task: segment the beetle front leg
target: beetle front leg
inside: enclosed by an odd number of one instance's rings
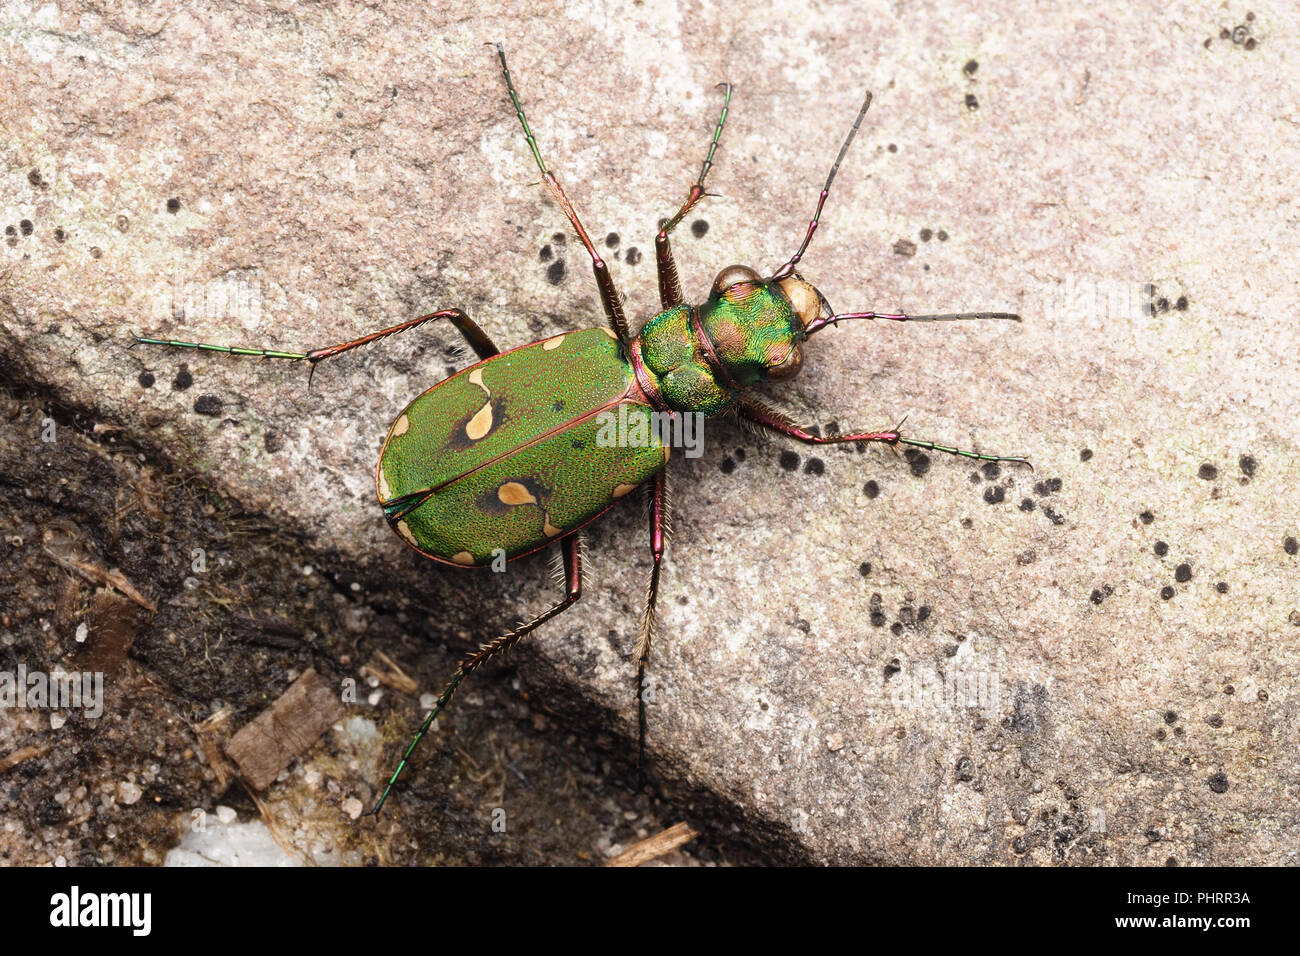
[[[662,309],[667,310],[682,304],[683,299],[678,272],[669,242],[669,233],[706,194],[704,188],[705,180],[711,168],[727,116],[731,92],[731,85],[724,82],[724,102],[707,155],[696,181],[691,187],[686,199],[676,214],[662,225],[655,239],[657,273]]]
[[[647,731],[647,717],[645,697],[645,676],[657,622],[656,607],[661,568],[669,525],[669,503],[666,485],[666,470],[661,470],[656,475],[650,488],[649,503],[652,561],[652,571],[634,655],[636,663],[636,697],[638,712],[638,767],[643,766]]]
[[[462,680],[492,658],[510,649],[535,629],[570,608],[581,595],[582,578],[579,533],[574,531],[562,539],[565,592],[564,598],[528,622],[485,644],[462,661],[409,744],[371,813],[377,816],[387,800],[391,790],[407,765],[412,755],[440,712],[447,706]]]
[[[852,442],[879,442],[891,445],[903,444],[928,450],[932,450],[981,461],[1009,462],[1028,465],[1032,469],[1032,464],[1024,457],[988,455],[902,436],[897,428],[880,432],[862,432],[831,436],[816,435],[796,425],[783,413],[750,396],[743,396],[739,402],[739,410],[743,416],[769,429],[810,444],[822,445]]]

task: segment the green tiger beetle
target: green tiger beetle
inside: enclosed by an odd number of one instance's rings
[[[824,296],[796,270],[818,226],[831,185],[872,100],[868,93],[823,186],[807,231],[796,253],[766,278],[747,266],[732,265],[719,272],[703,305],[685,304],[668,235],[702,198],[727,116],[732,87],[722,83],[723,107],[699,174],[675,215],[662,223],[654,241],[661,310],[634,337],[609,270],[543,155],[523,111],[500,43],[495,45],[506,87],[536,167],[590,257],[608,325],[602,328],[566,332],[503,352],[462,310],[444,309],[334,346],[294,352],[139,338],[139,343],[306,362],[313,368],[321,361],[438,319],[451,323],[481,360],[415,397],[389,428],[376,467],[376,491],[386,519],[405,544],[435,561],[458,567],[482,567],[523,556],[558,542],[563,562],[564,597],[531,620],[484,644],[462,661],[414,736],[371,812],[378,814],[419,743],[464,678],[573,605],[582,593],[579,530],[642,485],[648,493],[652,569],[634,652],[640,759],[643,764],[646,732],[645,676],[652,646],[669,505],[666,475],[671,443],[647,421],[652,416],[735,414],[768,429],[813,445],[851,442],[909,446],[985,461],[1029,463],[1023,458],[982,454],[903,436],[896,428],[825,436],[802,428],[749,392],[755,384],[792,378],[802,367],[804,343],[814,334],[841,321],[860,319],[925,322],[977,319],[1020,320],[1016,314],[993,312],[927,315],[833,311]],[[611,413],[627,417],[649,440],[618,445],[600,441],[598,431]]]

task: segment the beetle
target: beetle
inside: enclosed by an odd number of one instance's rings
[[[901,444],[981,460],[1029,464],[1025,458],[983,454],[904,436],[895,428],[824,436],[803,428],[750,392],[760,382],[788,380],[800,371],[809,337],[845,320],[937,321],[1020,318],[1003,312],[922,315],[832,311],[826,298],[796,270],[816,231],[831,185],[872,101],[868,92],[821,190],[812,218],[796,254],[767,277],[744,265],[721,269],[702,305],[685,303],[669,235],[702,198],[728,113],[732,87],[723,83],[723,106],[702,168],[675,216],[662,222],[654,242],[661,310],[633,336],[610,272],[553,172],[548,168],[520,103],[501,43],[495,45],[507,91],[536,166],[589,256],[608,325],[564,333],[504,351],[461,309],[443,309],[335,346],[294,352],[137,337],[138,343],[307,362],[312,369],[323,360],[440,319],[453,325],[480,361],[431,387],[409,403],[387,431],[376,467],[376,492],[386,520],[405,544],[434,561],[458,567],[482,567],[524,556],[557,543],[563,560],[563,597],[536,616],[467,655],[424,719],[371,812],[377,815],[419,743],[466,676],[572,606],[583,592],[579,530],[638,487],[648,488],[652,568],[635,648],[639,759],[643,761],[646,735],[645,677],[656,629],[656,606],[667,536],[668,494],[665,472],[673,444],[661,425],[690,416],[736,415],[801,442]],[[615,415],[639,441],[602,441],[602,431]]]

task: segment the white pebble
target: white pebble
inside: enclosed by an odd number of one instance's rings
[[[117,789],[118,800],[124,805],[132,805],[136,803],[141,799],[143,792],[141,788],[135,783],[128,781],[123,781],[118,784]]]

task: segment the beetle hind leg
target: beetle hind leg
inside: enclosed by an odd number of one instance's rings
[[[657,621],[656,608],[662,562],[669,526],[669,502],[666,484],[666,472],[661,470],[655,477],[650,489],[649,500],[652,562],[651,580],[648,586],[646,604],[641,620],[634,656],[636,665],[636,696],[638,715],[638,769],[644,769],[647,728],[647,702],[654,701],[654,687],[648,685],[646,674]]]
[[[385,804],[393,787],[406,767],[412,755],[440,712],[446,707],[463,679],[494,657],[507,651],[538,627],[565,611],[575,603],[581,595],[581,567],[580,540],[577,532],[572,532],[561,540],[565,583],[565,597],[528,622],[485,644],[462,661],[404,752],[399,763],[384,788],[370,815],[377,815]]]

